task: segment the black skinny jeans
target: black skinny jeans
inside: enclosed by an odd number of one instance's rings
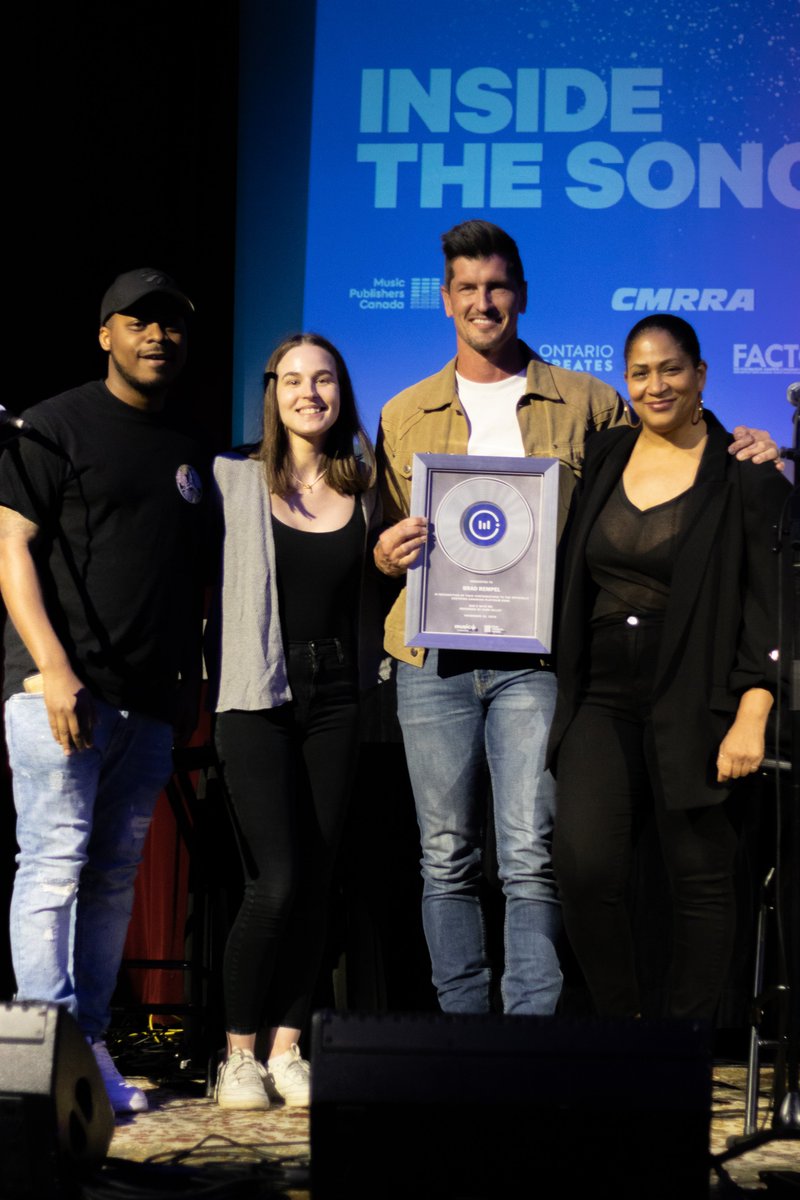
[[[307,1017],[324,947],[330,885],[351,787],[357,743],[358,696],[355,658],[335,639],[308,643],[290,643],[286,656],[293,701],[274,709],[251,712],[235,710],[217,715],[215,741],[237,820],[245,881],[244,899],[226,945],[223,972],[227,1030],[246,1035],[265,1027],[302,1028]]]
[[[673,941],[668,1003],[670,1016],[713,1017],[729,963],[735,929],[733,869],[737,838],[725,804],[682,810],[666,810],[657,770],[650,710],[651,686],[661,634],[661,621],[645,618],[629,625],[624,618],[592,630],[589,681],[581,706],[559,749],[554,859],[561,895],[566,929],[600,1015],[631,1016],[640,1011],[631,926],[625,902],[636,826],[647,806],[652,805],[673,899]]]

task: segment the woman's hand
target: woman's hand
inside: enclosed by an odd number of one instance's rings
[[[717,782],[724,782],[743,777],[758,770],[764,757],[766,720],[773,703],[773,697],[766,689],[754,688],[742,694],[734,722],[722,742],[717,757]]]

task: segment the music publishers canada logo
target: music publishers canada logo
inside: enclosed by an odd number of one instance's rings
[[[402,276],[374,275],[367,281],[348,289],[348,300],[363,311],[395,311],[409,309],[439,309],[441,305],[440,287],[441,281],[438,276]]]

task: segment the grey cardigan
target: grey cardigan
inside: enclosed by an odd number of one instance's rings
[[[218,712],[234,709],[252,711],[276,707],[291,700],[285,661],[279,613],[271,507],[261,462],[231,452],[217,457],[213,465],[214,490],[222,521],[222,569],[206,639],[206,655],[211,685],[211,707]],[[359,625],[360,667],[377,681],[370,642],[380,640],[377,627],[373,639],[364,627],[364,600]],[[376,493],[373,488],[360,497],[367,535],[378,526]]]

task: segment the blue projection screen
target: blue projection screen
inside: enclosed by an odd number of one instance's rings
[[[785,445],[792,434],[786,386],[800,377],[800,221],[800,104],[798,100],[800,11],[794,0],[735,0],[703,7],[681,0],[662,8],[596,0],[524,0],[514,4],[409,0],[404,5],[317,0],[308,187],[295,197],[297,212],[307,211],[302,325],[331,337],[349,362],[366,425],[374,435],[381,405],[401,388],[438,369],[454,352],[454,334],[441,306],[441,231],[477,215],[504,226],[518,242],[530,287],[520,333],[545,359],[602,377],[624,392],[622,346],[629,326],[649,311],[675,311],[696,325],[710,370],[705,400],[729,428],[742,421],[767,427]],[[281,241],[262,189],[260,206],[252,191],[271,159],[273,186],[293,188],[282,170],[275,109],[264,96],[264,71],[243,77],[239,201],[250,214],[240,233],[239,259],[251,262],[246,296],[238,273],[236,437],[254,436],[259,424],[261,371],[271,345],[259,340],[259,311],[272,304],[271,328],[289,332],[299,321],[275,311],[282,289],[252,269],[263,245]]]

